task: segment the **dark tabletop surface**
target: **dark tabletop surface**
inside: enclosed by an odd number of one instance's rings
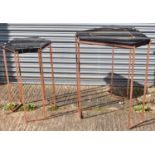
[[[94,29],[83,31],[77,32],[76,35],[82,41],[90,42],[103,43],[114,45],[118,45],[133,46],[137,47],[148,44],[150,41],[150,39],[145,35],[133,27],[111,26],[105,26],[103,27]]]
[[[30,37],[28,38],[16,38],[12,40],[5,44],[3,44],[3,48],[4,46],[7,50],[8,49],[13,52],[14,51],[18,51],[20,53],[32,52],[36,51],[37,53],[37,49],[41,48],[42,49],[46,47],[52,43],[50,42],[52,41],[48,40],[38,37]]]

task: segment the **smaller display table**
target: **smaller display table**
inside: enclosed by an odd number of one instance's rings
[[[20,62],[19,59],[19,55],[23,53],[38,53],[38,59],[40,74],[41,89],[42,101],[42,115],[44,119],[46,116],[46,108],[45,108],[47,100],[46,99],[46,93],[44,76],[43,61],[42,55],[43,51],[43,49],[48,48],[50,49],[50,58],[51,70],[51,74],[52,86],[51,84],[52,90],[52,105],[56,106],[56,93],[54,77],[54,69],[53,60],[52,41],[37,37],[30,37],[28,38],[18,39],[14,39],[5,44],[1,44],[1,48],[3,53],[4,64],[5,68],[5,75],[7,83],[8,93],[8,97],[10,101],[11,102],[12,102],[11,91],[11,84],[9,79],[8,70],[8,66],[6,56],[6,52],[12,52],[14,57],[14,59],[16,66],[16,73],[18,89],[18,93],[20,104],[19,106],[23,105],[24,107],[24,117],[26,122],[28,122],[27,112],[25,106],[25,101],[23,85],[21,70]]]

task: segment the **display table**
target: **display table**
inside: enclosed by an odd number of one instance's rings
[[[129,49],[129,54],[128,81],[130,81],[130,88],[129,105],[128,122],[128,126],[130,129],[133,125],[131,123],[131,116],[133,105],[133,89],[134,73],[135,57],[136,49],[141,46],[147,45],[147,49],[146,54],[147,54],[146,63],[146,67],[144,85],[144,91],[142,111],[142,117],[141,122],[144,118],[144,107],[145,103],[147,86],[148,76],[149,55],[150,52],[151,40],[146,36],[142,33],[136,29],[132,27],[118,26],[103,26],[102,28],[98,28],[84,31],[77,32],[76,35],[76,70],[77,90],[77,101],[78,113],[81,119],[82,117],[83,119],[81,103],[80,81],[80,45],[83,44],[93,45],[106,46],[112,47],[112,63],[111,84],[111,94],[112,92],[113,81],[114,71],[114,56],[115,48],[118,48]]]
[[[53,99],[52,103],[55,107],[56,105],[56,93],[54,77],[54,68],[53,61],[52,42],[49,40],[44,39],[37,37],[28,37],[30,38],[16,39],[12,40],[5,44],[1,44],[2,52],[3,50],[3,55],[5,70],[5,74],[7,82],[8,88],[8,94],[10,102],[12,102],[11,93],[11,86],[8,74],[8,69],[6,56],[6,52],[12,52],[14,56],[14,60],[16,65],[16,73],[18,89],[18,92],[20,104],[24,106],[24,117],[26,122],[29,121],[27,116],[27,112],[25,106],[26,103],[25,102],[23,86],[21,70],[19,58],[19,55],[23,53],[38,53],[38,59],[40,74],[41,87],[42,103],[42,110],[43,118],[47,117],[46,116],[46,108],[45,110],[46,102],[46,93],[44,76],[43,63],[42,57],[43,49],[48,48],[50,49],[50,58],[51,70],[51,74],[52,86],[51,84],[52,89]]]

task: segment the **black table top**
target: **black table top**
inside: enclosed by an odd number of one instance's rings
[[[37,37],[30,37],[28,38],[17,38],[12,40],[5,44],[3,44],[3,47],[7,49],[12,52],[17,51],[15,52],[24,53],[35,52],[36,50],[36,53],[38,48],[43,49],[52,43],[50,42],[52,41],[41,38]]]
[[[136,29],[132,27],[112,26],[105,26],[103,27],[94,29],[83,31],[78,32],[77,31],[76,36],[79,37],[80,41],[91,42],[102,43],[109,44],[112,46],[119,46],[117,45],[126,46],[133,46],[137,47],[148,44],[150,41],[150,39],[145,35]]]

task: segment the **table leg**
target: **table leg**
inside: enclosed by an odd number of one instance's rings
[[[114,71],[114,56],[115,48],[113,46],[112,51],[112,66],[111,79],[111,96],[112,94],[113,85]]]
[[[19,56],[18,52],[14,51],[14,57],[16,65],[16,74],[17,78],[18,90],[19,97],[21,105],[25,106],[24,107],[24,118],[27,123],[27,116],[25,104],[25,100],[24,95],[23,86],[21,74],[21,69],[19,60]]]
[[[4,49],[2,49],[3,54],[3,58],[5,71],[5,76],[7,84],[7,91],[10,104],[12,101],[13,103],[12,95],[12,91],[11,93],[12,87],[12,86],[9,79],[8,68],[8,66],[6,56],[6,50]]]
[[[143,104],[142,109],[142,120],[141,121],[145,120],[144,119],[145,104],[146,96],[147,87],[148,75],[148,70],[150,57],[150,53],[151,41],[148,45],[147,50],[146,66],[145,73],[144,88],[143,102],[142,100]]]
[[[52,94],[52,100],[53,100],[52,104],[56,107],[56,92],[55,83],[54,74],[54,70],[53,57],[52,45],[50,45],[50,60],[51,68],[51,72],[52,76],[51,74],[52,82],[52,92],[53,96]]]
[[[79,38],[76,38],[76,74],[77,88],[77,107],[78,113],[80,118],[83,118],[81,107],[81,99],[80,84],[80,43]]]
[[[130,93],[129,106],[128,121],[128,128],[131,128],[131,116],[133,105],[133,90],[134,76],[134,71],[135,57],[135,52],[136,48],[133,48],[132,53],[132,61],[131,59],[132,65],[131,79],[130,84]]]
[[[46,112],[45,108],[46,102],[46,95],[45,88],[44,73],[43,68],[42,53],[42,49],[38,49],[38,54],[39,64],[40,74],[41,88],[42,102],[42,107],[43,105],[42,112],[45,119],[46,116]]]
[[[128,75],[127,88],[127,99],[129,96],[129,87],[131,76],[130,69],[131,71],[131,54],[132,50],[130,49],[129,55],[129,59],[128,70]]]

